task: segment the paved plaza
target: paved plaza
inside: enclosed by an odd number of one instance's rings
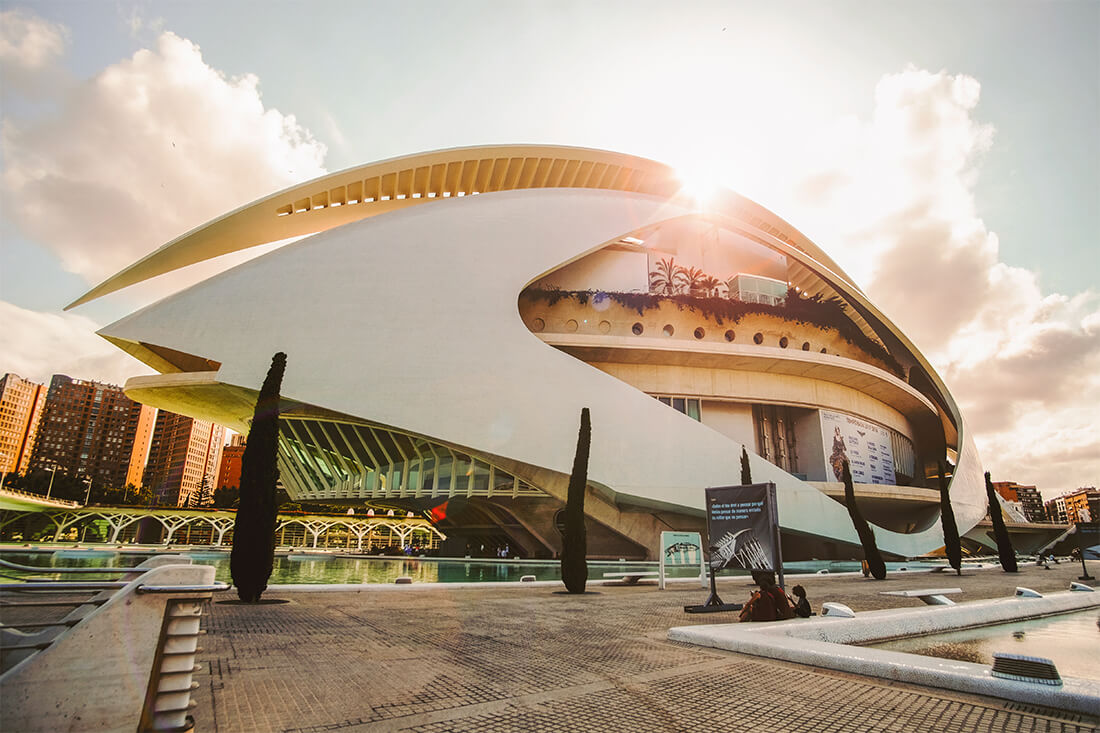
[[[681,606],[704,601],[705,592],[692,584],[659,591],[655,585],[590,585],[590,594],[574,597],[550,587],[420,590],[407,587],[357,592],[270,591],[264,596],[288,602],[250,607],[217,602],[210,605],[196,694],[196,730],[238,733],[256,731],[742,731],[1093,731],[1100,721],[1058,711],[668,642],[667,628],[689,624],[731,622],[733,614],[688,615]],[[963,601],[1011,595],[1018,584],[1044,592],[1063,590],[1080,574],[1080,566],[1063,563],[1050,570],[1026,566],[1015,577],[996,569],[967,571],[963,576],[896,573],[880,582],[856,576],[815,576],[801,579],[816,609],[826,600],[839,601],[859,610],[921,605],[915,600],[879,595],[879,591],[948,586],[961,586]],[[719,586],[725,601],[743,601],[750,589],[747,579],[728,579]]]

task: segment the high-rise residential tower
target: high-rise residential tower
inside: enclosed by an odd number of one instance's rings
[[[199,491],[204,481],[211,496],[217,480],[224,440],[224,427],[213,423],[161,410],[157,416],[143,481],[144,485],[151,488],[158,504],[172,506],[187,506],[193,495]]]
[[[39,422],[48,392],[43,385],[23,379],[17,375],[9,373],[0,378],[0,472],[24,474],[29,465]]]
[[[134,451],[134,442],[144,406],[126,397],[118,386],[92,381],[73,379],[65,375],[54,375],[49,386],[29,468],[57,469],[70,476],[91,478],[94,486],[121,487],[125,485]]]

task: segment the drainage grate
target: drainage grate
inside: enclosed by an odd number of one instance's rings
[[[992,675],[997,677],[1049,685],[1062,686],[1062,680],[1052,660],[1043,658],[1001,653],[993,653],[993,660]]]

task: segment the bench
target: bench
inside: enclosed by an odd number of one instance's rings
[[[880,594],[897,596],[909,598],[919,598],[925,603],[929,605],[955,605],[955,602],[945,596],[949,594],[962,593],[962,588],[940,588],[934,589],[887,591],[881,591]]]
[[[629,571],[625,572],[619,572],[603,573],[604,578],[620,578],[624,584],[632,585],[637,584],[640,579],[644,577],[659,577],[660,571]]]

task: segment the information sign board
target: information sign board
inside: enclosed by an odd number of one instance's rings
[[[659,589],[665,589],[665,583],[666,567],[698,566],[700,573],[700,581],[702,585],[706,585],[706,577],[705,560],[700,533],[694,532],[662,531],[661,536],[661,548],[659,560]]]
[[[779,533],[775,483],[706,488],[707,527],[712,566],[716,572],[732,564],[747,569],[768,569],[777,572],[779,584],[783,585],[782,559]]]

